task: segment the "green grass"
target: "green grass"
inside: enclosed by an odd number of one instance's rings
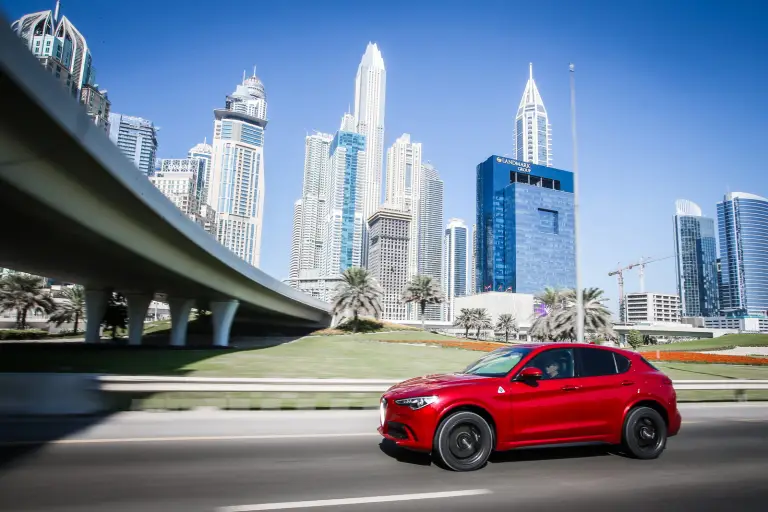
[[[415,343],[427,339],[454,339],[421,331],[333,336],[309,337],[274,347],[255,349],[178,349],[155,347],[136,347],[35,344],[0,346],[0,372],[73,372],[146,375],[176,375],[307,378],[344,377],[353,378],[402,378],[428,373],[459,370],[481,356],[480,352],[434,347],[379,343],[376,339],[412,339]]]
[[[718,338],[694,340],[658,345],[651,345],[640,347],[639,351],[693,351],[724,350],[736,347],[759,347],[768,346],[768,334],[729,334]]]
[[[332,377],[402,379],[425,374],[458,371],[482,356],[482,352],[432,346],[418,346],[419,340],[456,339],[431,333],[417,332],[386,333],[306,337],[283,345],[257,349],[175,349],[156,347],[90,346],[79,344],[13,344],[0,347],[0,372],[75,372],[120,374],[308,378],[328,378]],[[375,407],[379,393],[353,394],[339,393],[314,395],[255,393],[158,393],[146,396],[125,397],[119,407],[139,409],[181,409],[205,406],[240,409],[263,408],[341,407]],[[768,368],[732,365],[676,363],[653,363],[675,380],[696,379],[768,379]],[[679,401],[734,400],[733,391],[680,391]],[[768,392],[753,391],[747,395],[750,400],[768,400]],[[386,339],[413,339],[414,345],[377,342]]]

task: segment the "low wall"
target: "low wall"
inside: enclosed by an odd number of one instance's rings
[[[82,374],[32,373],[0,373],[0,416],[31,415],[81,415],[102,413],[109,409],[108,399],[99,389],[99,383],[96,375]]]

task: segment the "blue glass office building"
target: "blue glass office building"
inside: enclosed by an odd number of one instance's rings
[[[676,273],[681,304],[682,315],[688,317],[713,317],[719,315],[719,299],[718,268],[714,220],[703,216],[697,204],[685,200],[677,200],[677,213],[674,218],[675,253],[676,259]]]
[[[571,172],[494,155],[477,166],[477,203],[476,292],[491,291],[509,291],[533,294],[541,293],[547,286],[569,288],[576,287],[573,176]]]
[[[735,192],[726,194],[724,201],[717,204],[719,239],[721,258],[721,311],[729,316],[765,316],[768,312],[768,199],[753,194]]]
[[[362,201],[358,194],[361,190],[358,175],[361,166],[358,160],[359,153],[365,150],[365,135],[344,131],[338,131],[332,141],[330,147],[331,158],[335,161],[340,149],[344,149],[343,176],[334,175],[331,179],[331,194],[335,195],[330,200],[330,205],[341,209],[340,265],[338,271],[342,272],[352,266],[359,265],[362,240]],[[336,172],[337,168],[331,171]]]

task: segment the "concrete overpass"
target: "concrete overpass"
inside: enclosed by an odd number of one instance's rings
[[[632,330],[638,330],[642,335],[661,336],[672,336],[702,338],[716,338],[728,334],[737,334],[739,330],[731,329],[719,329],[700,327],[694,327],[688,324],[655,323],[640,323],[636,324],[615,324],[613,327],[615,332],[620,335],[626,335]]]
[[[227,345],[234,315],[266,326],[323,327],[330,323],[329,306],[296,290],[246,263],[220,244],[193,221],[186,217],[129,162],[103,131],[91,123],[82,106],[68,95],[8,28],[9,24],[0,17],[0,198],[0,266],[82,284],[86,287],[87,313],[89,320],[85,334],[88,342],[98,341],[98,327],[106,308],[108,295],[113,288],[127,296],[129,313],[129,344],[141,344],[144,317],[152,297],[169,302],[172,316],[171,344],[184,346],[190,308],[209,304],[213,315],[214,345]]]

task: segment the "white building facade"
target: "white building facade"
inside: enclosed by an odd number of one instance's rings
[[[531,63],[529,77],[515,118],[514,131],[514,154],[516,159],[534,164],[546,166],[552,166],[551,126],[549,122],[546,109],[533,77],[532,65]]]
[[[263,84],[255,74],[249,78],[245,78],[226,99],[226,108],[214,110],[215,118],[211,176],[208,192],[207,202],[217,213],[216,239],[223,245],[253,266],[258,268],[260,263],[264,197],[265,191],[264,134],[267,123],[267,102]]]
[[[386,207],[396,209],[411,214],[411,220],[409,230],[409,251],[407,256],[408,280],[417,274],[419,269],[420,227],[422,172],[422,147],[420,143],[412,142],[409,134],[405,133],[387,150],[387,182],[385,200]],[[411,308],[411,315],[415,313],[415,308]]]
[[[207,144],[207,139],[205,139],[203,143],[199,143],[189,150],[188,155],[188,159],[196,159],[201,161],[203,166],[200,181],[203,183],[199,190],[201,204],[207,204],[208,196],[208,190],[211,176],[213,148],[210,144]]]
[[[368,268],[372,276],[376,279],[383,290],[384,294],[381,302],[383,319],[393,321],[408,320],[408,309],[401,298],[402,292],[408,283],[408,268],[407,259],[402,256],[408,252],[411,215],[400,210],[381,207],[368,220],[370,232],[369,263]]]
[[[626,318],[628,323],[659,322],[672,322],[677,323],[681,321],[680,310],[680,300],[679,295],[673,294],[647,293],[630,293],[625,296]]]
[[[418,251],[418,274],[429,276],[442,287],[443,275],[443,237],[444,185],[436,168],[428,163],[423,163],[421,167],[421,195],[418,216],[419,228]],[[424,316],[426,320],[438,321],[443,320],[444,307],[440,304],[433,304],[426,307]]]

